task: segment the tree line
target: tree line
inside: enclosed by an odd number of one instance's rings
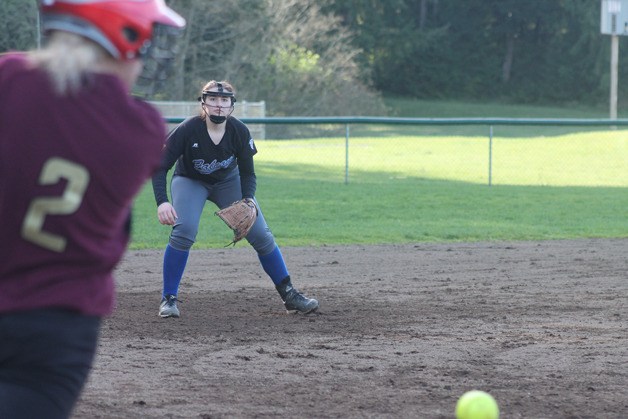
[[[600,34],[600,0],[318,0],[234,0],[218,3],[205,0],[169,0],[169,4],[187,18],[188,27],[179,42],[180,52],[173,76],[149,97],[161,100],[195,100],[202,84],[209,79],[228,79],[238,88],[238,96],[250,101],[265,100],[270,115],[379,115],[387,113],[381,97],[392,96],[427,99],[480,100],[518,103],[599,105],[607,103],[610,80],[610,37]],[[36,0],[1,0],[0,6],[0,51],[36,48],[39,41]],[[626,37],[620,36],[619,101],[628,97],[628,85],[623,78],[628,58]]]
[[[361,0],[336,0],[325,8],[342,17],[343,25],[351,29],[355,36],[353,44],[366,52],[359,56],[360,64],[372,71],[372,79],[377,90],[399,95],[427,98],[463,98],[500,99],[518,102],[536,103],[543,102],[558,103],[573,102],[598,103],[608,97],[610,70],[610,37],[600,34],[601,0],[395,0],[383,1]],[[628,65],[628,56],[620,54],[620,69]],[[620,45],[626,46],[626,37],[620,37]]]

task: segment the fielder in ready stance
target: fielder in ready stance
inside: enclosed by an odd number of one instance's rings
[[[112,273],[128,244],[132,198],[159,167],[166,129],[163,119],[156,109],[130,95],[131,88],[157,47],[163,59],[186,21],[166,6],[163,0],[82,0],[44,0],[41,4],[42,25],[48,36],[46,48],[36,51],[0,55],[0,217],[3,237],[0,241],[0,418],[69,418],[86,381],[94,359],[102,317],[111,313],[114,303],[114,284]],[[150,62],[154,70],[165,68],[155,59]]]
[[[233,86],[226,81],[219,82],[212,80],[203,87],[199,99],[201,107],[200,115],[188,118],[170,133],[167,140],[162,168],[153,178],[153,187],[158,210],[158,218],[161,224],[173,226],[163,259],[163,289],[159,312],[160,317],[180,317],[177,301],[178,290],[187,261],[190,249],[195,241],[202,212],[206,201],[212,201],[220,210],[241,199],[251,199],[257,204],[258,217],[246,238],[257,253],[262,266],[273,282],[288,312],[311,313],[319,308],[317,300],[306,297],[293,287],[285,262],[255,198],[256,184],[253,156],[258,152],[248,129],[242,122],[232,116],[236,100]],[[176,166],[171,183],[172,205],[168,200],[166,183],[167,173],[176,162]]]

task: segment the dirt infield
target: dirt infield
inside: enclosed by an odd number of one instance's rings
[[[157,315],[161,286],[162,251],[130,251],[118,270],[118,307],[115,315],[105,321],[95,367],[75,413],[75,418],[247,418],[251,417],[366,418],[453,418],[456,400],[465,391],[476,388],[490,392],[498,401],[504,418],[624,418],[628,413],[628,239],[608,240],[283,248],[295,286],[322,303],[318,315],[286,315],[271,282],[262,272],[253,250],[247,247],[192,251],[180,294],[181,319],[160,319]]]

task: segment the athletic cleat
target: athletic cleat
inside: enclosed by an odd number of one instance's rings
[[[162,298],[159,311],[159,316],[163,318],[167,318],[171,317],[178,318],[180,315],[180,313],[176,303],[177,299],[176,295],[167,295]]]
[[[314,312],[319,308],[319,304],[317,300],[308,298],[294,288],[291,288],[287,293],[283,299],[285,308],[288,313],[296,313],[298,312],[306,314]]]
[[[284,303],[284,305],[288,313],[295,313],[299,312],[305,314],[314,312],[319,308],[319,304],[317,300],[308,298],[294,288],[291,282],[290,276],[288,276],[275,286],[280,295]]]

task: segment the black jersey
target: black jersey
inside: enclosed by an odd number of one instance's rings
[[[210,184],[214,184],[224,179],[234,171],[239,169],[241,178],[243,197],[253,197],[255,192],[256,180],[253,168],[253,156],[258,152],[246,124],[231,116],[226,121],[225,133],[219,144],[214,144],[207,131],[206,122],[198,116],[186,119],[169,134],[166,144],[160,171],[153,178],[153,187],[157,205],[168,201],[166,190],[166,174],[176,162],[174,174],[199,180]]]

